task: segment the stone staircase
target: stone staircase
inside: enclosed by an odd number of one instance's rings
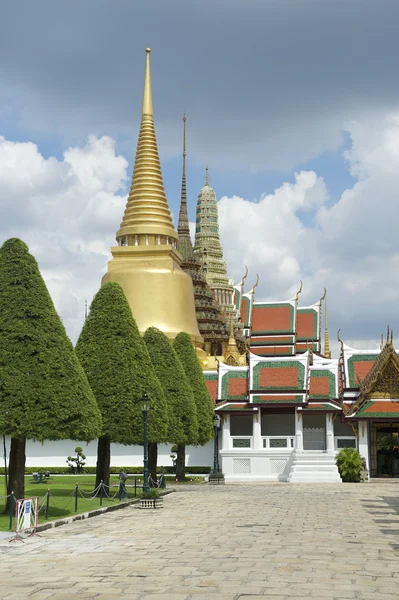
[[[335,455],[320,451],[303,452],[294,454],[291,470],[286,481],[293,483],[309,482],[334,483],[342,482],[338,469],[335,463]]]

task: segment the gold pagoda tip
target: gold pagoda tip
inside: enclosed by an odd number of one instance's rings
[[[146,66],[145,73],[144,88],[142,110],[142,115],[148,115],[153,116],[153,112],[152,95],[151,87],[150,64],[150,52],[151,52],[150,48],[146,48]]]

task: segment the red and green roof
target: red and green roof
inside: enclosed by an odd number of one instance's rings
[[[248,374],[246,370],[244,371],[228,371],[223,374],[221,379],[222,395],[222,400],[237,400],[246,399],[248,395]]]
[[[296,326],[297,336],[297,340],[304,341],[318,338],[318,311],[314,308],[297,308],[297,322]]]
[[[354,388],[359,387],[359,378],[362,382],[365,379],[379,355],[377,354],[355,354],[348,358],[347,364],[348,372],[348,376],[347,387]]]
[[[205,381],[208,391],[213,401],[216,402],[218,397],[218,373],[214,372],[215,373],[204,373]]]
[[[294,318],[295,314],[294,307],[291,303],[255,303],[253,307],[252,316],[252,334],[276,334],[281,333],[294,332],[295,328]]]
[[[398,402],[390,400],[384,400],[380,401],[366,401],[360,409],[360,410],[355,413],[354,417],[371,418],[386,418],[399,419],[399,400]]]
[[[335,376],[331,371],[327,370],[323,370],[311,370],[310,377],[309,398],[312,399],[335,398],[337,395],[335,381]]]
[[[294,356],[294,346],[283,346],[277,345],[279,346],[250,346],[251,353],[261,357],[274,356]]]
[[[253,368],[253,390],[303,390],[305,387],[305,367],[303,362],[292,360],[271,361],[259,362]]]
[[[339,407],[334,405],[331,403],[309,403],[308,406],[304,407],[303,410],[308,412],[311,411],[340,411]]]

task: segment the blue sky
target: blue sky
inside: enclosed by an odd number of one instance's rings
[[[236,279],[247,262],[250,272],[260,272],[259,298],[288,298],[304,278],[303,303],[313,303],[326,285],[330,291],[330,328],[343,327],[347,341],[366,344],[378,338],[388,320],[395,330],[399,284],[397,275],[396,192],[399,182],[399,79],[397,75],[399,4],[396,0],[233,0],[171,1],[91,0],[56,3],[52,1],[0,0],[0,135],[4,138],[0,153],[0,239],[17,234],[34,248],[59,310],[73,339],[79,331],[85,298],[95,294],[121,215],[132,168],[139,124],[144,70],[144,48],[150,45],[155,121],[166,191],[173,214],[178,215],[181,172],[182,114],[187,112],[188,192],[190,217],[194,218],[196,197],[201,187],[206,163],[220,203],[220,226],[229,270]]]

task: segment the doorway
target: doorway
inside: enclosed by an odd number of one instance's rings
[[[371,477],[386,478],[399,477],[399,422],[392,422],[390,423],[373,423],[370,428],[371,444]]]
[[[326,414],[303,414],[303,446],[304,450],[322,451],[326,450]]]

